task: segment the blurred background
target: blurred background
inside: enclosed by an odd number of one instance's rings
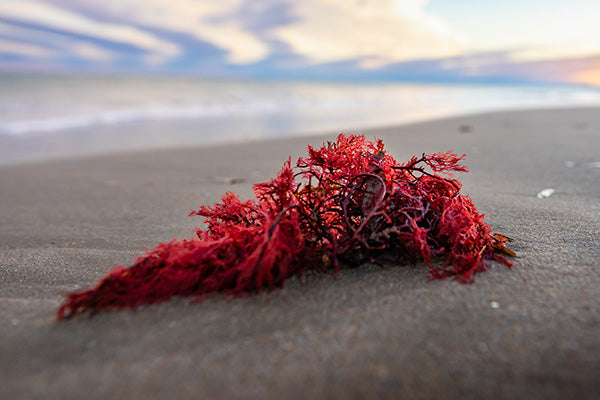
[[[305,134],[366,131],[370,128],[475,112],[531,108],[600,105],[600,2],[596,0],[477,0],[125,0],[0,0],[0,163],[5,164],[116,151],[222,143]]]

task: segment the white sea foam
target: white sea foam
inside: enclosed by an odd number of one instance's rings
[[[222,117],[230,115],[239,115],[250,114],[254,112],[267,112],[273,108],[265,104],[252,108],[235,109],[230,107],[203,106],[199,107],[152,107],[147,109],[115,110],[101,111],[91,114],[51,117],[42,119],[20,120],[0,123],[0,134],[18,135],[30,133],[36,133],[51,132],[70,129],[90,127],[96,125],[111,125],[135,121],[148,121],[180,119],[197,119],[215,117]]]

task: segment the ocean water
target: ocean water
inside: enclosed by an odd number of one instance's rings
[[[469,113],[500,110],[565,106],[600,105],[600,90],[585,87],[539,86],[436,85],[393,83],[309,82],[256,80],[210,80],[192,77],[148,76],[16,75],[0,75],[0,147],[0,163],[6,163],[113,151],[237,142],[245,140],[365,129]]]

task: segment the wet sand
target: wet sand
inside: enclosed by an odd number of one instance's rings
[[[600,390],[600,108],[583,108],[482,114],[365,131],[368,137],[380,137],[398,161],[426,152],[453,150],[466,155],[470,173],[457,176],[494,231],[516,238],[511,248],[520,255],[511,271],[498,264],[467,286],[453,281],[429,281],[426,266],[393,265],[383,268],[367,265],[332,276],[316,275],[290,281],[283,290],[237,299],[217,296],[197,304],[182,298],[134,312],[113,312],[56,323],[55,312],[62,300],[60,293],[89,287],[115,265],[128,264],[145,249],[170,239],[189,237],[200,220],[186,215],[201,204],[213,204],[228,190],[250,198],[252,183],[268,180],[288,157],[302,156],[308,143],[317,145],[337,134],[223,146],[118,154],[0,167],[0,370],[2,399],[199,398],[206,399],[441,398],[531,399],[598,398]],[[535,195],[548,187],[555,190],[548,198],[539,198]]]

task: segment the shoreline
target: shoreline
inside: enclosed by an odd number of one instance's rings
[[[338,133],[214,146],[118,153],[6,166],[0,166],[0,276],[0,324],[0,373],[5,379],[0,391],[1,398],[250,398],[315,399],[338,398],[469,398],[594,399],[600,395],[600,269],[600,167],[600,108],[583,108],[484,113],[361,131],[369,137],[378,136],[399,162],[418,154],[450,150],[465,154],[470,173],[456,175],[493,230],[516,239],[511,248],[519,255],[511,271],[497,264],[466,286],[454,281],[429,281],[426,266],[365,266],[340,272],[338,276],[315,275],[293,280],[279,291],[236,299],[216,296],[197,304],[183,298],[130,312],[113,312],[56,323],[53,316],[61,301],[60,293],[89,287],[115,265],[131,263],[143,250],[174,238],[190,237],[200,220],[186,215],[201,204],[212,205],[228,190],[250,199],[252,184],[270,179],[287,159],[305,154],[307,144],[318,145]],[[555,192],[541,199],[536,194],[551,187]]]
[[[236,133],[223,137],[226,122],[231,118],[199,119],[179,119],[156,121],[136,121],[61,130],[48,133],[8,134],[0,135],[0,167],[89,157],[108,156],[112,154],[131,154],[164,150],[173,151],[189,148],[215,147],[244,145],[255,142],[320,137],[325,137],[335,130],[330,128],[320,128],[288,130],[283,129],[279,137],[271,133],[260,132],[260,126],[249,129],[243,128],[244,124],[251,126],[256,125],[256,119],[248,117],[240,117]],[[339,130],[348,133],[368,133],[372,131],[382,131],[441,121],[448,121],[466,118],[511,113],[525,113],[543,111],[590,110],[600,110],[600,106],[589,105],[583,106],[558,107],[550,105],[545,107],[491,110],[472,113],[443,115],[435,117],[414,117],[397,124],[384,124],[377,126],[357,127]],[[215,133],[207,135],[198,134],[200,130],[212,131]]]

